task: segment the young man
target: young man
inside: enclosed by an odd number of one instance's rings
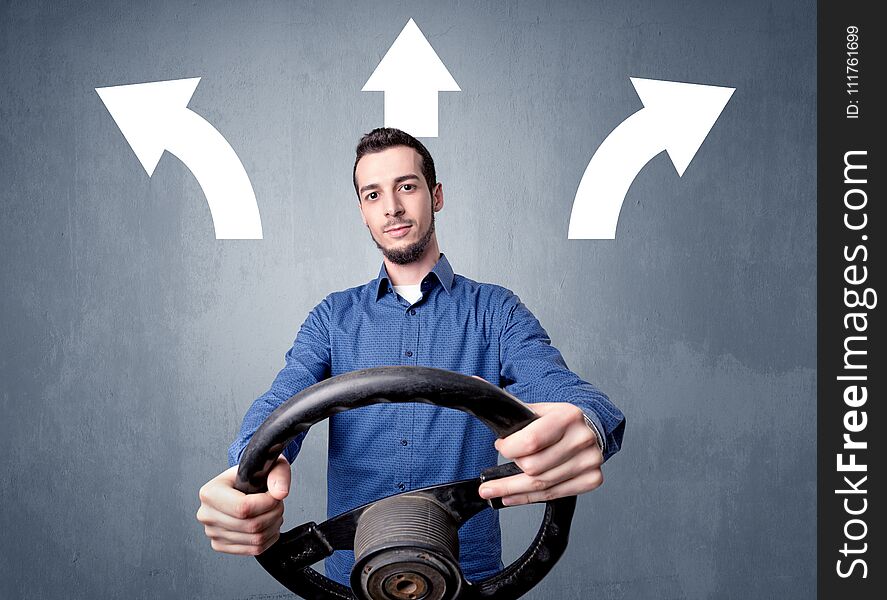
[[[330,294],[309,313],[270,390],[256,400],[246,414],[239,435],[229,449],[229,469],[201,487],[198,515],[215,551],[248,555],[260,554],[278,539],[283,517],[283,501],[290,489],[290,464],[299,452],[303,435],[289,444],[268,477],[268,493],[245,495],[232,488],[241,453],[266,417],[293,394],[323,379],[349,371],[383,365],[415,365],[441,368],[484,378],[528,403],[541,418],[500,441],[479,421],[464,413],[422,404],[379,404],[336,414],[329,422],[328,511],[330,517],[381,497],[447,481],[472,478],[497,462],[497,450],[525,473],[481,485],[481,497],[501,497],[506,506],[589,492],[602,484],[601,463],[620,448],[625,417],[601,392],[569,370],[535,317],[510,290],[454,274],[435,237],[435,213],[443,209],[444,195],[428,150],[416,139],[397,129],[378,128],[361,138],[352,175],[362,218],[384,259],[379,277],[362,286]],[[502,569],[498,514],[489,508],[468,521],[460,530],[460,564],[467,579],[478,580]],[[326,561],[326,575],[347,586],[354,557],[352,552],[337,552]]]

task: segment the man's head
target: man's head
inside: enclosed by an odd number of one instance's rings
[[[361,196],[358,189],[357,176],[357,166],[363,156],[367,154],[375,153],[398,146],[403,146],[414,149],[421,157],[421,171],[430,193],[434,190],[436,183],[436,173],[433,159],[427,149],[420,141],[404,131],[394,128],[376,128],[362,137],[356,148],[356,155],[353,172],[353,183],[360,202]]]
[[[391,128],[378,128],[362,137],[356,149],[353,179],[363,220],[377,246],[388,260],[396,264],[408,264],[421,259],[428,251],[437,250],[433,215],[443,207],[442,187],[436,180],[433,159],[423,144],[405,132]]]

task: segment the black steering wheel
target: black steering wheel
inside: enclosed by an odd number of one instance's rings
[[[485,507],[502,508],[501,502],[482,499],[477,492],[481,482],[522,472],[513,462],[485,470],[478,478],[437,485],[393,495],[348,511],[319,524],[310,521],[281,534],[280,539],[257,558],[258,562],[285,587],[308,600],[437,600],[512,599],[525,594],[549,572],[566,548],[576,499],[575,495],[547,502],[541,527],[527,551],[504,570],[479,582],[467,582],[459,567],[457,529]],[[336,413],[377,403],[418,402],[465,411],[483,421],[499,438],[512,434],[537,418],[533,412],[508,393],[484,380],[434,368],[397,366],[373,368],[347,373],[322,381],[292,396],[269,415],[243,452],[234,487],[244,493],[266,492],[267,475],[283,450],[296,435]],[[336,550],[353,550],[356,558],[348,588],[316,572],[310,567]]]

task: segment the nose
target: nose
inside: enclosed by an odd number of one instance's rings
[[[386,217],[399,216],[403,214],[404,208],[397,195],[398,194],[392,194],[387,196],[385,203],[385,211]]]

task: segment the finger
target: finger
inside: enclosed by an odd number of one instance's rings
[[[504,438],[497,440],[495,444],[496,449],[506,458],[513,459],[538,452],[550,446],[560,440],[565,431],[566,421],[560,413],[550,413],[541,416],[520,430]]]
[[[579,476],[583,473],[599,468],[602,462],[599,449],[595,447],[585,449],[573,455],[570,459],[554,468],[537,474],[524,473],[484,483],[480,486],[479,493],[483,498],[500,497],[541,491],[552,487],[562,482]]]
[[[280,502],[268,493],[245,494],[233,488],[233,472],[230,478],[226,476],[230,470],[207,483],[200,489],[199,496],[202,504],[209,506],[238,519],[245,519],[263,514],[274,508]]]
[[[273,497],[278,500],[283,500],[288,494],[291,482],[291,470],[290,463],[282,454],[277,460],[275,465],[268,474],[267,482],[268,492]]]
[[[521,494],[509,495],[502,498],[503,505],[508,506],[519,505],[536,502],[545,502],[563,497],[581,494],[597,488],[603,483],[603,475],[601,469],[596,469],[543,490]]]
[[[284,512],[284,506],[281,501],[271,510],[258,516],[246,519],[241,519],[228,515],[204,504],[198,511],[197,516],[198,520],[206,526],[212,526],[231,531],[254,533],[263,531],[277,520],[281,519]]]
[[[571,455],[567,460],[552,468],[536,473],[525,472],[527,479],[518,483],[524,487],[516,491],[509,491],[513,494],[544,490],[593,470],[599,470],[603,461],[599,448],[595,446],[583,449]],[[509,495],[506,491],[502,496]]]
[[[525,474],[519,474],[483,483],[479,488],[479,495],[485,499],[517,494],[531,489],[531,484],[527,482],[532,478]]]
[[[544,491],[568,479],[568,476],[561,479],[555,479],[553,474],[546,473],[542,476],[530,476],[526,474],[521,474],[497,480],[491,483],[484,483],[479,490],[479,495],[483,498],[491,498],[496,497],[503,498]]]
[[[264,552],[279,539],[280,536],[278,532],[264,544],[260,547],[249,545],[232,544],[221,542],[211,541],[211,546],[214,550],[231,554],[256,556]]]
[[[205,526],[205,532],[208,538],[215,541],[233,545],[250,545],[260,547],[275,535],[280,533],[280,529],[283,523],[283,518],[281,517],[268,524],[266,528],[256,532],[230,531],[219,527],[211,526]]]
[[[577,423],[568,427],[564,435],[559,441],[536,453],[514,459],[516,463],[527,475],[539,475],[556,468],[565,463],[574,460],[581,454],[591,449],[595,451],[594,455],[599,459],[597,464],[589,463],[591,455],[585,457],[584,466],[598,466],[603,460],[593,432],[583,423]]]

